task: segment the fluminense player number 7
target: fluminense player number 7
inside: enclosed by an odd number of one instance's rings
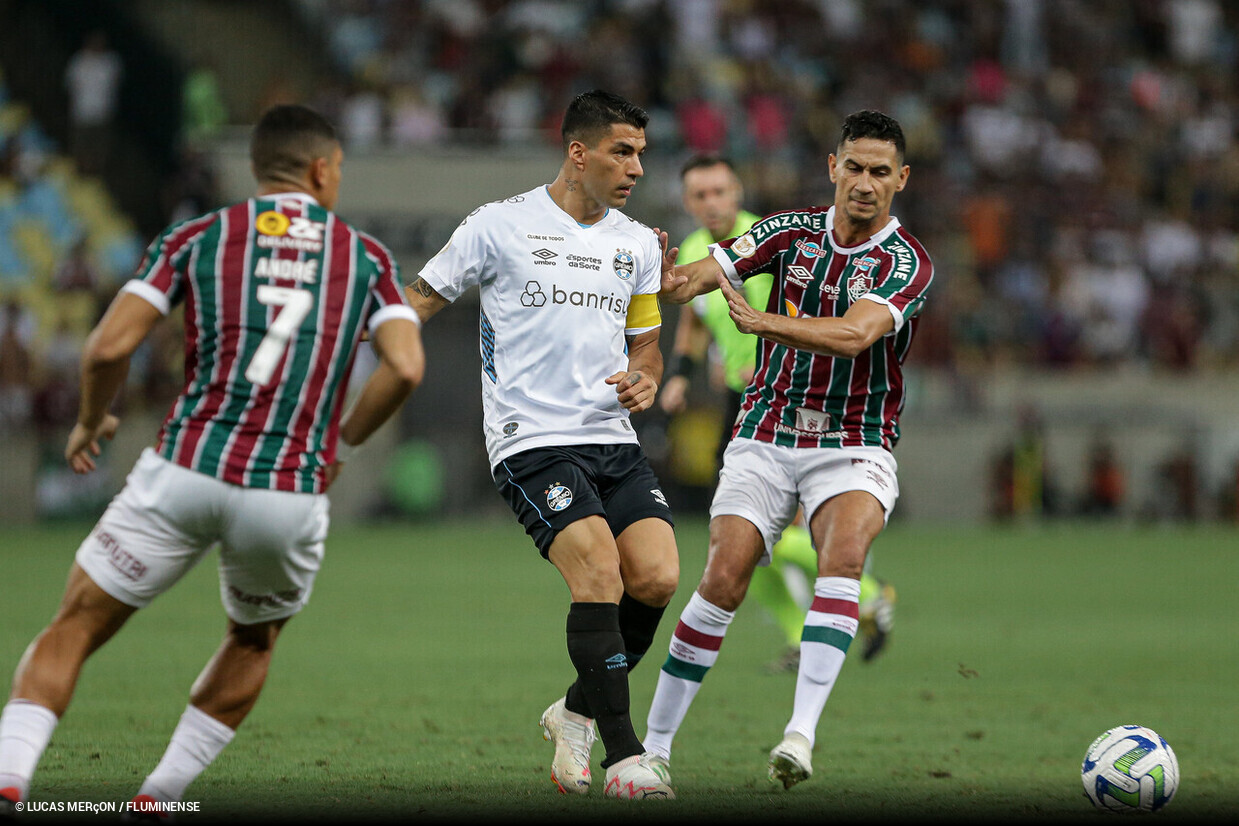
[[[309,291],[296,288],[262,285],[257,288],[257,300],[264,305],[279,307],[280,309],[254,354],[245,373],[246,379],[255,385],[264,385],[268,383],[290,340],[312,308],[315,296]]]

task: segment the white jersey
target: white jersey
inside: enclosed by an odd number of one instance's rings
[[[627,412],[618,401],[616,387],[604,379],[628,367],[625,338],[660,327],[657,299],[661,278],[659,241],[651,229],[613,208],[594,226],[581,225],[555,203],[544,185],[528,192],[481,206],[462,221],[445,247],[420,271],[420,277],[450,303],[474,285],[480,286],[481,310],[479,321],[485,441],[492,469],[507,456],[537,447],[638,442]]]

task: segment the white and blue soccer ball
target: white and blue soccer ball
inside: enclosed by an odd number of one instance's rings
[[[1175,753],[1164,739],[1150,728],[1137,725],[1123,725],[1111,729],[1095,739],[1088,749],[1082,767],[1082,779],[1086,795],[1098,809],[1121,812],[1157,811],[1171,801],[1178,787],[1179,769]]]

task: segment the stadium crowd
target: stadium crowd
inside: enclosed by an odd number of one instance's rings
[[[866,105],[889,111],[904,124],[919,184],[901,204],[901,216],[922,233],[950,279],[927,323],[920,361],[965,367],[1013,362],[1058,368],[1135,365],[1180,369],[1234,364],[1239,357],[1239,151],[1234,140],[1239,99],[1239,8],[1213,0],[1017,0],[978,4],[960,0],[791,0],[774,4],[736,0],[621,0],[574,3],[551,0],[446,0],[414,4],[373,0],[301,0],[302,7],[322,28],[343,80],[317,102],[334,115],[353,145],[415,146],[447,139],[493,142],[555,139],[553,119],[571,92],[595,86],[613,89],[645,105],[654,114],[649,134],[660,152],[722,151],[737,161],[752,210],[763,213],[822,197],[825,164],[841,115]]]
[[[1239,144],[1234,141],[1239,98],[1239,6],[1214,0],[867,0],[595,0],[583,3],[564,0],[295,0],[333,59],[337,75],[309,102],[337,122],[349,152],[449,143],[477,145],[558,140],[556,117],[572,94],[594,86],[614,90],[649,109],[651,147],[680,159],[698,151],[721,151],[733,159],[746,186],[746,207],[760,214],[821,199],[828,188],[824,163],[846,112],[869,107],[888,111],[904,124],[916,179],[897,211],[929,247],[944,278],[923,323],[914,363],[973,376],[1010,363],[1052,369],[1211,370],[1239,365]],[[115,218],[95,180],[21,113],[0,87],[0,423],[35,423],[60,433],[74,406],[62,390],[89,324],[136,260],[144,240]],[[164,401],[177,368],[155,349],[137,364],[133,382]],[[210,207],[210,172],[191,162],[183,173],[202,209]],[[167,197],[169,218],[186,204]]]

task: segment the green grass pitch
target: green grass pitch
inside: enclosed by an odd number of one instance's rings
[[[768,673],[780,637],[755,604],[744,604],[678,738],[672,764],[677,801],[645,807],[603,800],[600,786],[586,798],[560,796],[549,779],[550,745],[542,740],[537,717],[572,679],[563,636],[567,590],[512,520],[492,522],[335,527],[310,606],[285,629],[263,697],[230,746],[186,794],[203,809],[195,819],[466,819],[478,817],[568,821],[614,817],[687,820],[1071,819],[1100,817],[1082,795],[1079,764],[1092,738],[1114,725],[1139,722],[1160,732],[1177,752],[1182,773],[1178,795],[1158,817],[1172,821],[1219,818],[1239,812],[1239,534],[1222,527],[1142,528],[1072,524],[1019,528],[892,525],[874,547],[876,572],[898,587],[897,623],[889,649],[873,663],[861,663],[856,645],[822,718],[812,779],[787,792],[766,780],[766,759],[790,712],[794,676]],[[197,673],[216,647],[224,627],[213,556],[130,624],[86,665],[76,696],[34,778],[33,801],[126,801],[160,756]],[[53,614],[74,551],[89,525],[6,529],[0,541],[0,666],[6,681],[26,645]],[[705,563],[705,521],[688,519],[677,528],[682,560],[681,584],[648,657],[632,674],[633,714],[639,736],[672,628]]]

